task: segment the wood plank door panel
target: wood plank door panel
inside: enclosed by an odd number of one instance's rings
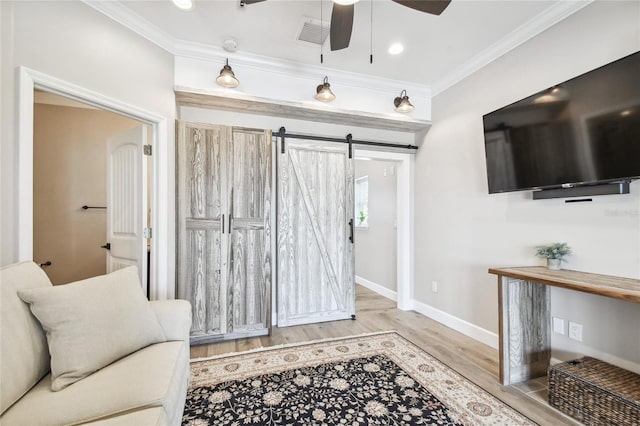
[[[192,305],[191,343],[203,343],[219,339],[230,339],[268,334],[271,280],[271,143],[271,131],[179,122],[178,145],[178,291],[179,297],[190,301]]]
[[[353,160],[348,158],[348,147],[344,144],[286,140],[285,154],[279,156],[278,175],[278,326],[284,326],[351,318],[355,313],[353,250],[349,221],[353,219]]]
[[[226,293],[222,287],[224,267],[222,255],[225,243],[222,233],[224,204],[223,190],[225,182],[223,170],[224,142],[227,138],[228,130],[221,126],[212,126],[179,122],[178,173],[178,226],[179,242],[177,268],[179,297],[190,301],[192,305],[192,323],[191,334],[194,339],[211,335],[220,335],[226,332],[226,314],[225,303]]]
[[[229,150],[229,179],[231,191],[228,192],[230,220],[229,278],[228,297],[229,311],[233,313],[229,318],[229,330],[254,334],[264,334],[268,333],[271,281],[271,132],[267,130],[246,129],[234,127],[232,131],[232,143]]]

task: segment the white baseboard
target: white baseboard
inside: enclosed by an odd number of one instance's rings
[[[463,334],[481,342],[493,348],[498,349],[499,339],[497,334],[489,331],[445,312],[415,300],[413,300],[413,309],[418,312],[438,322]]]
[[[397,292],[394,291],[361,277],[356,275],[355,278],[356,283],[361,285],[381,295],[382,296],[397,302]]]

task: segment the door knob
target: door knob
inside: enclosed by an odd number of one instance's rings
[[[99,246],[102,248],[107,249],[105,250],[110,250],[111,246],[109,242],[108,241],[105,245]]]

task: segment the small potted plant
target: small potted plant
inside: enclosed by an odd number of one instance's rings
[[[360,211],[359,214],[359,219],[360,225],[362,225],[364,224],[366,219],[366,215],[365,215],[364,211]]]
[[[547,259],[547,267],[552,270],[557,270],[561,269],[561,263],[564,258],[571,253],[571,248],[565,243],[554,243],[547,246],[540,246],[536,248],[537,252],[536,253],[537,256]]]

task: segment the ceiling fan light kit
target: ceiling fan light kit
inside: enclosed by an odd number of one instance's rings
[[[221,70],[219,75],[216,79],[217,84],[224,87],[230,88],[234,88],[239,85],[239,81],[236,77],[232,69],[228,64],[228,58],[225,64]]]
[[[191,10],[193,6],[192,0],[172,0],[175,6],[183,10]]]
[[[406,93],[406,90],[403,90],[399,97],[394,98],[395,111],[402,113],[408,113],[414,111],[414,106],[410,103],[409,98]]]
[[[352,5],[358,2],[360,0],[331,0],[335,3],[341,5]]]
[[[325,76],[324,79],[323,84],[318,85],[316,89],[316,99],[324,102],[328,102],[332,101],[336,98],[335,94],[331,91],[330,86],[328,82],[328,77]]]

